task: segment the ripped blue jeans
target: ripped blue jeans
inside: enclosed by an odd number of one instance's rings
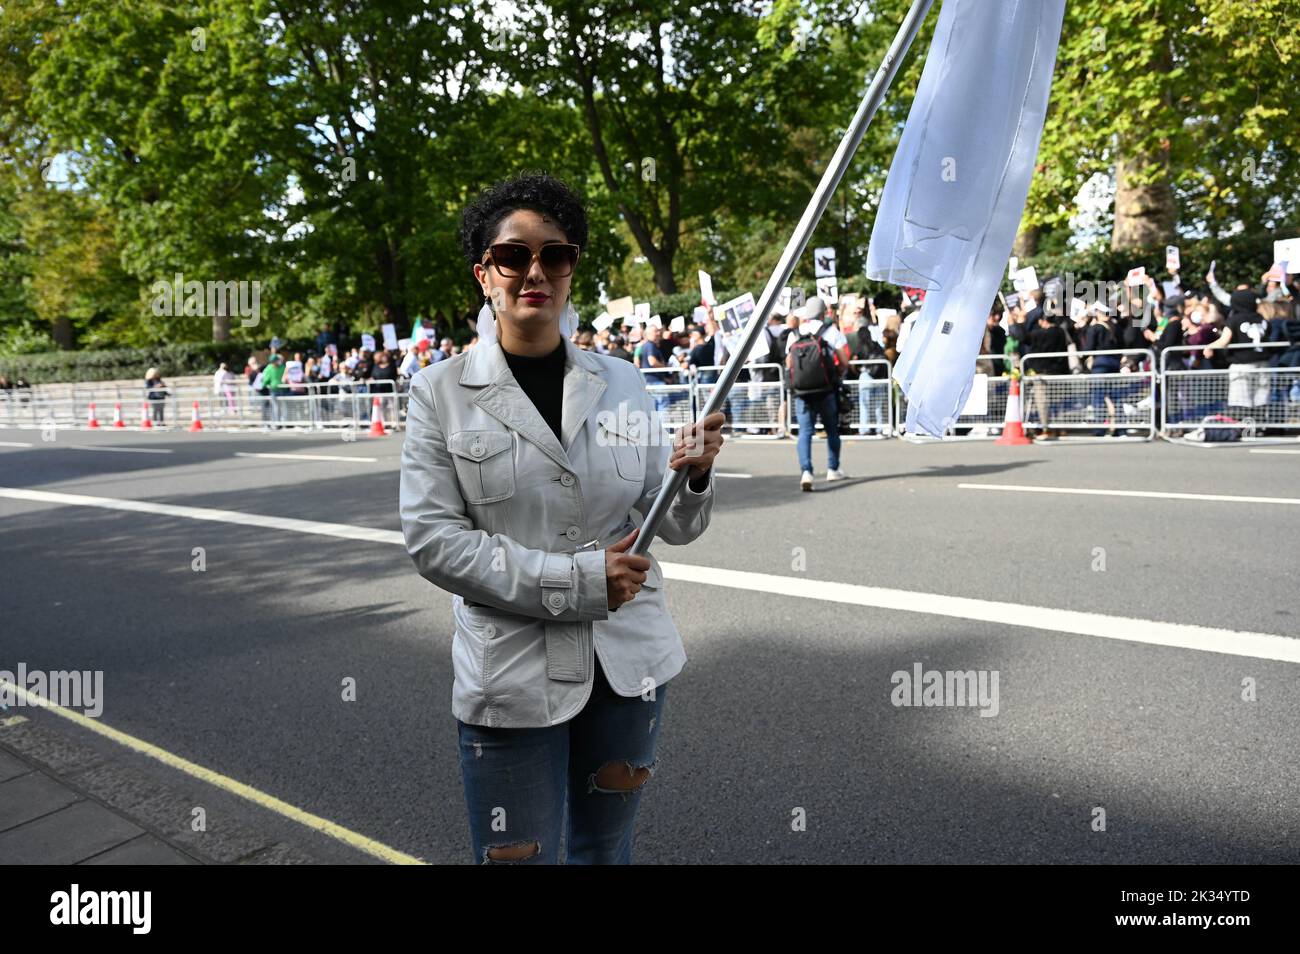
[[[619,696],[611,687],[596,656],[592,695],[575,718],[554,726],[535,728],[495,728],[458,722],[460,764],[469,817],[474,863],[506,863],[559,864],[562,829],[566,864],[630,864],[641,793],[657,762],[654,756],[668,685],[656,686],[653,699]]]

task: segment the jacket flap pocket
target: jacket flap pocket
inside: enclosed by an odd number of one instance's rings
[[[512,447],[514,439],[509,432],[497,430],[463,430],[451,433],[448,438],[448,447],[451,453],[468,460],[478,462],[487,460]]]

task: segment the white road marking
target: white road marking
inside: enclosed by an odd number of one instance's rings
[[[1294,455],[1300,454],[1300,449],[1270,449],[1252,448],[1248,452],[1258,454],[1271,454]]]
[[[131,453],[172,454],[175,450],[160,448],[153,449],[139,448],[126,448],[86,445],[62,445],[64,449],[112,452]]]
[[[1240,503],[1258,503],[1288,505],[1300,505],[1300,498],[1271,497],[1147,491],[1056,487],[1018,485],[959,483],[958,488],[965,489],[1105,496],[1191,500]]]
[[[716,471],[714,476],[721,477],[736,478],[745,479],[749,479],[753,477],[753,474]]]
[[[146,501],[71,494],[13,488],[0,488],[0,498],[6,498],[64,505],[81,506],[179,517],[189,519],[226,523],[265,529],[280,529],[293,532],[391,544],[404,544],[401,532],[341,524],[326,523],[207,508],[190,507]]]
[[[34,444],[30,442],[20,442],[0,441],[0,446],[15,447],[24,447],[29,448],[34,446]]]
[[[242,457],[299,460],[332,461],[359,462],[367,462],[372,463],[377,462],[379,458],[369,457],[358,457],[338,455],[321,455],[282,453],[265,453],[235,452],[233,456]]]
[[[1031,629],[1295,663],[1300,663],[1300,639],[1271,634],[1223,629],[922,592],[893,589],[677,563],[661,563],[665,577],[686,582],[729,587],[747,591],[994,623]],[[149,502],[0,487],[0,498],[140,512],[404,546],[403,534],[397,531]]]

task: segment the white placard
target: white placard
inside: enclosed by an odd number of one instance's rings
[[[698,276],[701,293],[701,302],[710,306],[716,305],[713,289],[711,277],[706,271],[698,270]]]
[[[1035,267],[1029,266],[1019,270],[1012,277],[1013,286],[1020,295],[1030,291],[1039,289],[1040,287]]]
[[[635,319],[638,324],[645,324],[649,321],[650,315],[650,304],[647,302],[639,302],[635,304],[633,312],[635,316]]]
[[[696,306],[693,311],[692,320],[697,324],[703,326],[709,317],[707,309],[703,306]]]
[[[833,305],[837,303],[838,299],[837,290],[837,281],[834,275],[817,279],[817,294],[823,301],[829,305]]]
[[[368,333],[363,333],[361,336],[362,349],[373,352],[376,350],[375,343],[375,339],[373,335]]]
[[[973,382],[967,399],[961,411],[959,416],[982,416],[988,414],[988,375],[981,373],[976,373],[973,377]]]
[[[678,333],[684,332],[686,327],[686,320],[684,316],[677,316],[672,319],[668,327],[671,332]]]
[[[1014,280],[1016,273],[1019,269],[1019,262],[1018,257],[1014,256],[1009,257],[1008,270],[1008,280]]]
[[[615,318],[622,318],[631,316],[634,311],[634,306],[632,297],[628,296],[609,301],[607,307],[608,314]]]
[[[1169,271],[1178,271],[1181,267],[1179,247],[1170,245],[1166,247],[1166,269]]]
[[[397,340],[396,344],[398,350],[405,351],[409,351],[411,348],[413,343],[411,338],[405,338]]]
[[[292,360],[285,363],[285,378],[292,383],[301,383],[303,379],[303,366],[302,361]]]
[[[836,253],[834,247],[826,247],[814,249],[814,272],[816,278],[833,277],[837,274],[835,265]]]
[[[397,348],[397,338],[395,325],[391,323],[386,323],[381,326],[382,336],[386,350],[393,350]]]
[[[646,321],[646,325],[658,328],[663,328],[661,317],[658,315],[652,315]]]
[[[1132,269],[1128,272],[1125,281],[1126,285],[1132,287],[1143,285],[1146,283],[1146,274],[1144,265]]]
[[[608,328],[613,322],[613,317],[606,312],[603,312],[593,320],[593,328],[598,331]]]
[[[1274,241],[1274,262],[1286,262],[1289,274],[1300,273],[1300,238]]]

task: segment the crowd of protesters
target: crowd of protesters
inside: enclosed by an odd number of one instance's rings
[[[1170,370],[1300,368],[1300,316],[1286,276],[1267,272],[1258,286],[1240,282],[1229,292],[1209,273],[1201,286],[1185,286],[1177,268],[1163,281],[1088,283],[1106,291],[1089,301],[1067,300],[1054,285],[1000,296],[990,309],[976,370],[993,378],[1019,370],[1027,381],[1025,398],[1040,439],[1055,439],[1061,432],[1051,427],[1053,391],[1033,385],[1037,375],[1116,374],[1165,368]],[[838,465],[838,434],[890,435],[888,369],[898,361],[926,296],[923,290],[906,289],[897,308],[878,307],[868,296],[844,295],[834,306],[812,297],[804,307],[773,315],[723,408],[732,431],[783,435],[789,400],[802,436],[810,435],[819,423],[831,440],[828,480],[844,476]],[[223,362],[212,375],[216,413],[236,416],[242,399],[258,407],[264,428],[275,428],[304,420],[302,396],[317,397],[318,411],[368,422],[373,398],[380,397],[387,422],[398,423],[403,412],[396,399],[419,370],[476,346],[477,334],[455,345],[450,324],[441,316],[420,319],[397,347],[340,347],[341,328],[322,328],[310,347],[289,351],[275,338],[261,358],[251,354],[239,375]],[[712,306],[696,308],[691,320],[617,320],[598,330],[583,323],[572,337],[576,347],[633,362],[646,376],[660,413],[672,424],[688,422],[693,411],[686,399],[689,384],[711,385],[739,342],[739,328],[724,329]],[[146,374],[143,396],[154,422],[160,424],[170,390],[155,367]],[[1116,418],[1114,379],[1095,394],[1101,433],[1112,433],[1124,423]],[[806,446],[800,441],[801,482],[807,487],[812,469]],[[0,378],[0,387],[10,396],[27,385]],[[807,379],[820,365],[831,369],[826,382]],[[785,369],[786,388],[772,387]],[[1277,400],[1272,392],[1250,400]]]

